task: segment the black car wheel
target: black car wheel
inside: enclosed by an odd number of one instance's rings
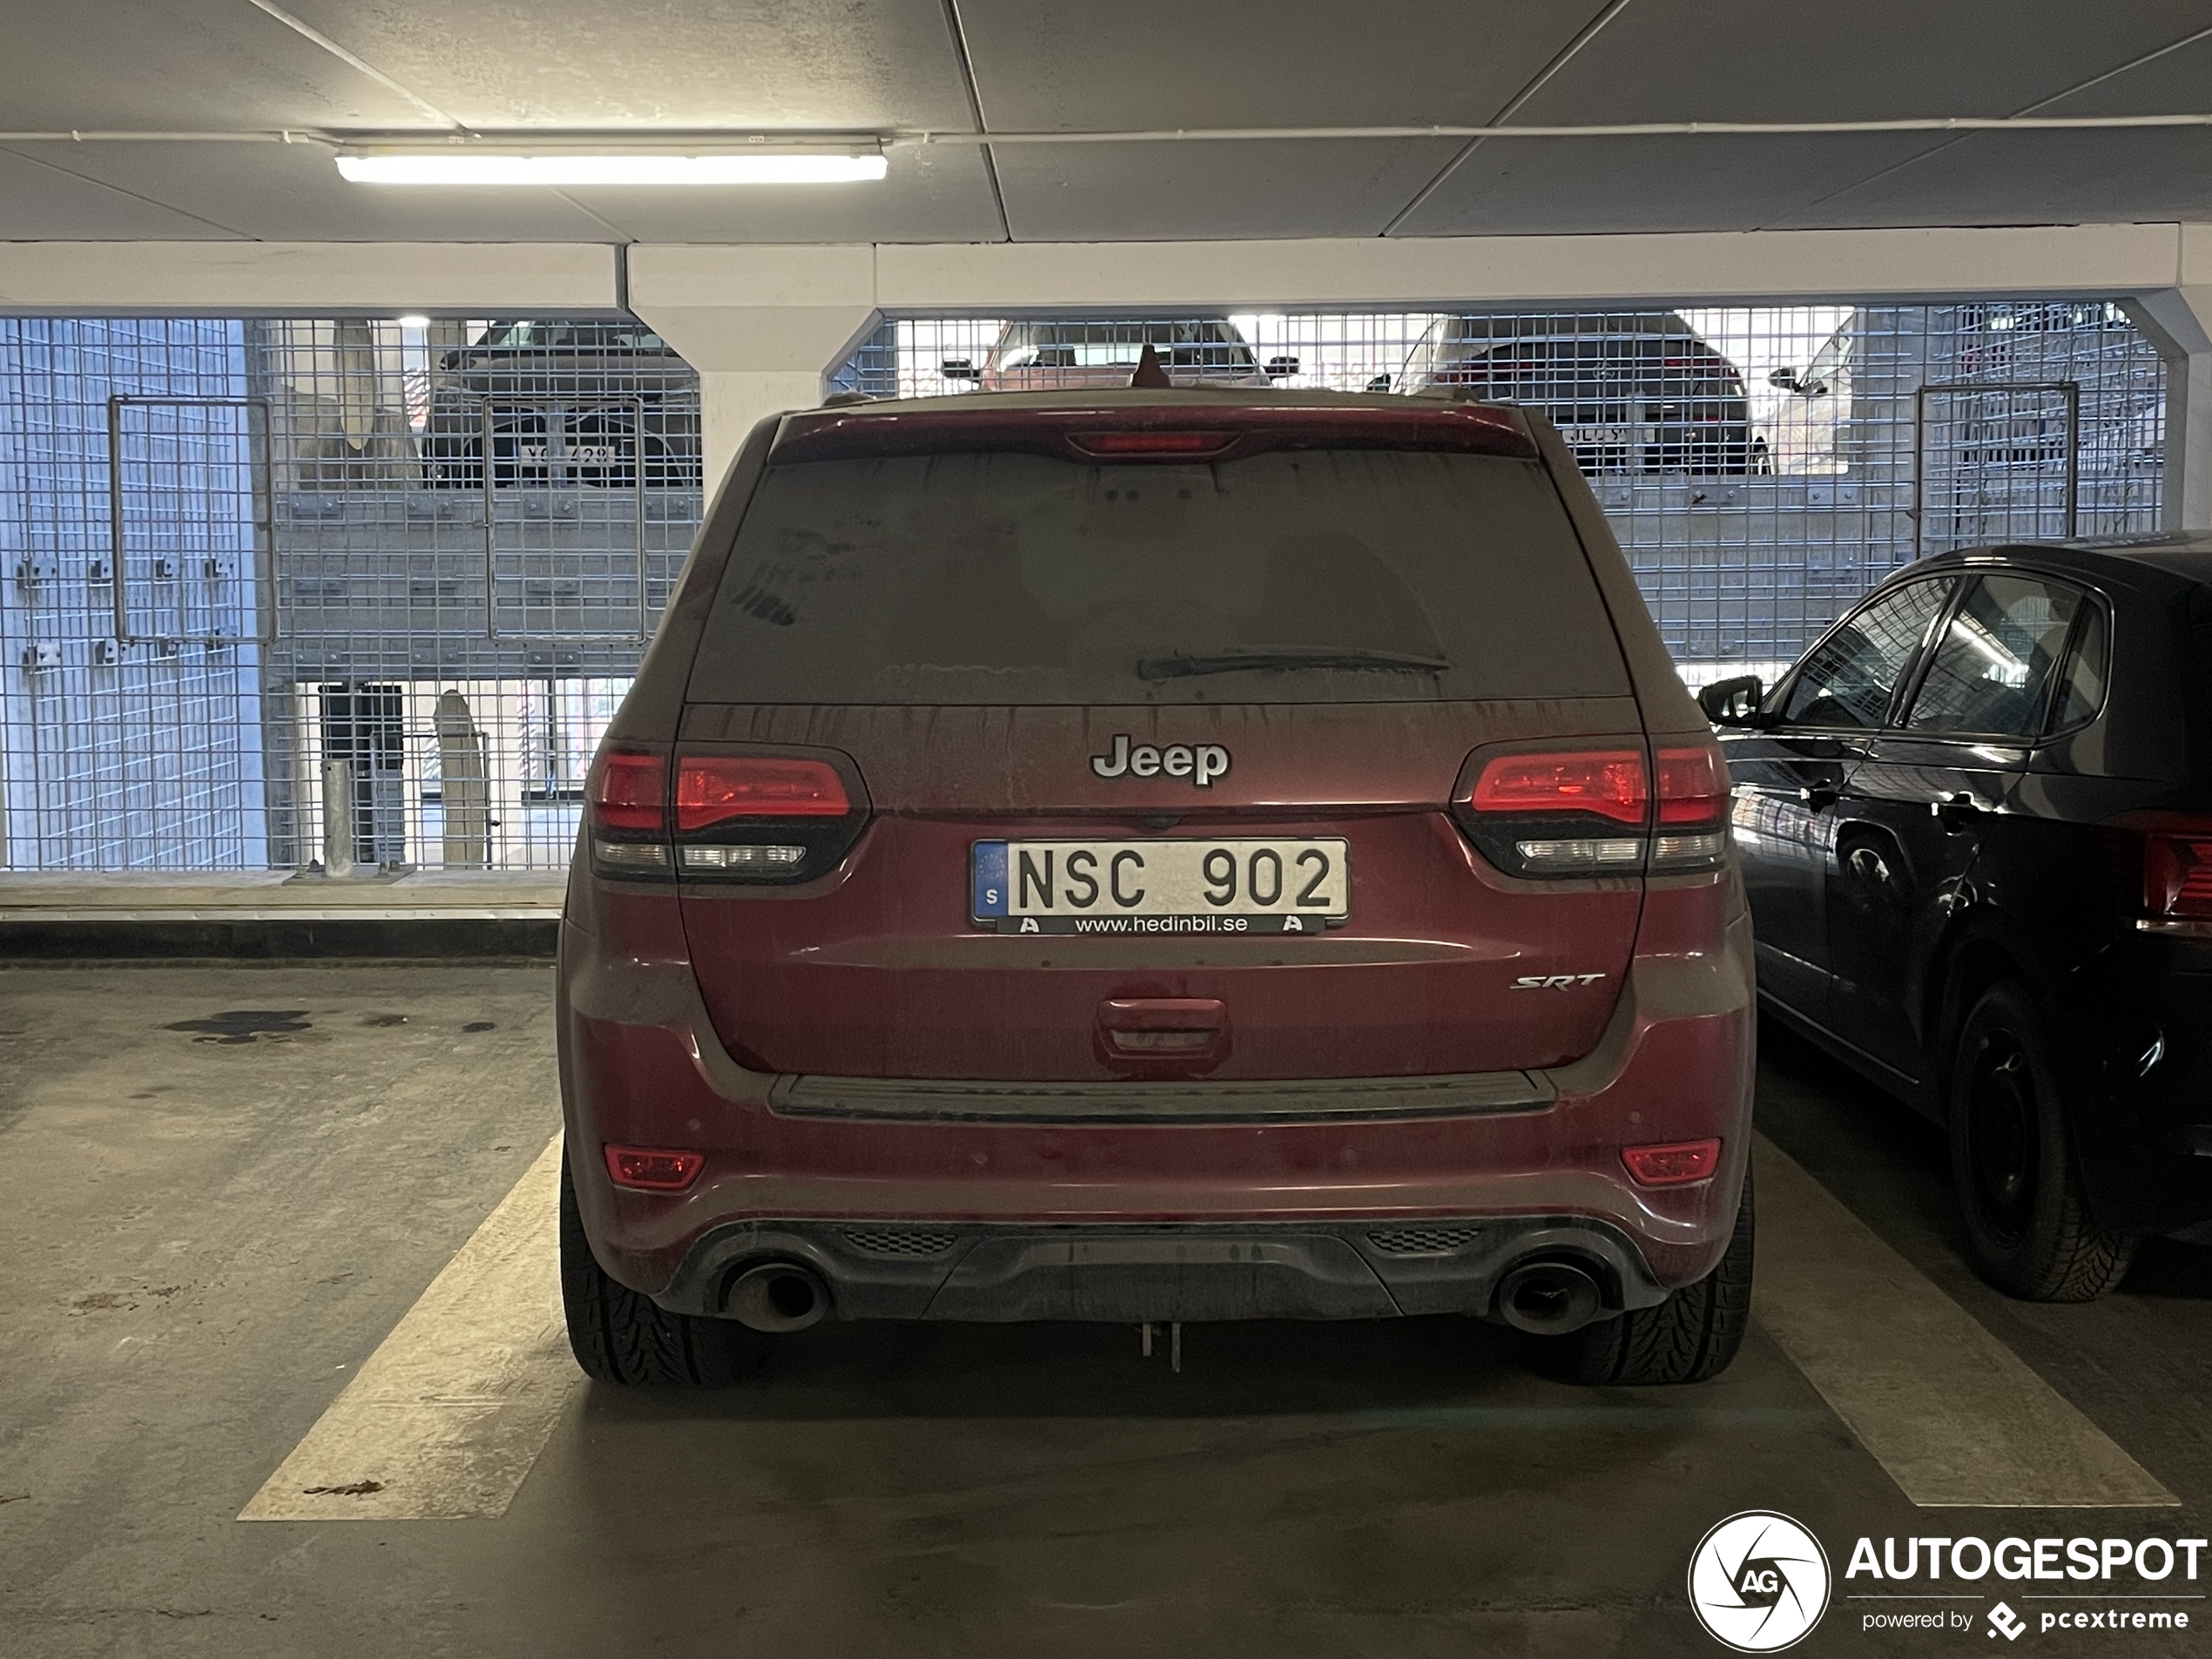
[[[1991,1281],[2019,1298],[2041,1301],[2087,1301],[2119,1283],[2132,1257],[2134,1240],[2098,1224],[2090,1210],[2067,1123],[2065,1076],[2042,1037],[2044,1025],[2025,987],[2006,981],[1983,994],[1961,1026],[1952,1063],[1949,1109],[1953,1179],[1974,1251]]]
[[[559,1245],[561,1285],[570,1347],[581,1368],[596,1381],[622,1385],[729,1386],[757,1372],[769,1357],[775,1339],[731,1320],[698,1318],[670,1312],[607,1274],[594,1257],[583,1226],[573,1184],[564,1159],[560,1187]]]
[[[1548,1368],[1561,1379],[1587,1386],[1660,1386],[1703,1382],[1718,1375],[1736,1357],[1747,1327],[1751,1293],[1755,1228],[1751,1175],[1747,1166],[1730,1241],[1720,1264],[1703,1279],[1676,1291],[1661,1305],[1599,1319],[1567,1336],[1540,1339],[1549,1351]]]

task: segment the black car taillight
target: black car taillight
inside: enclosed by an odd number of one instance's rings
[[[2158,813],[2131,814],[2119,820],[2117,826],[2140,838],[2140,912],[2136,924],[2141,930],[2212,937],[2212,819]]]
[[[1595,748],[1501,753],[1487,758],[1465,795],[1455,801],[1455,813],[1479,852],[1505,873],[1534,880],[1680,873],[1717,868],[1726,854],[1729,794],[1724,764],[1714,745],[1660,748],[1656,753],[1656,792],[1642,748]]]
[[[667,879],[672,873],[667,821],[667,772],[665,758],[651,752],[610,751],[597,756],[586,787],[587,830],[593,867],[603,875],[634,879]]]
[[[833,867],[854,843],[868,814],[858,775],[827,758],[783,753],[709,752],[683,754],[676,762],[672,808],[676,865],[684,878],[757,883],[789,883],[810,880]]]

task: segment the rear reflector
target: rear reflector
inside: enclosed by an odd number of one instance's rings
[[[1473,790],[1469,803],[1475,813],[1589,813],[1641,828],[1646,820],[1648,794],[1643,756],[1635,751],[1589,751],[1559,753],[1501,755],[1487,761]]]
[[[659,755],[617,752],[599,755],[586,791],[592,814],[598,826],[617,830],[657,832],[663,827],[665,807],[665,763]]]
[[[685,757],[678,761],[676,791],[676,826],[682,831],[696,831],[732,818],[791,817],[842,817],[850,811],[849,797],[836,769],[822,760],[756,756]]]
[[[686,1189],[697,1177],[704,1164],[704,1154],[692,1150],[632,1148],[609,1143],[603,1148],[610,1176],[617,1186],[651,1190],[672,1191]]]
[[[1637,1184],[1647,1185],[1682,1184],[1708,1178],[1716,1170],[1721,1145],[1718,1138],[1689,1142],[1651,1144],[1623,1148],[1622,1161]]]

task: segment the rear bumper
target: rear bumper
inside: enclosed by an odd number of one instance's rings
[[[1480,1077],[1365,1079],[1282,1084],[1278,1098],[1204,1099],[1207,1085],[1088,1091],[1071,1107],[1068,1085],[853,1084],[747,1071],[718,1042],[701,1001],[671,899],[625,903],[618,936],[563,923],[560,996],[561,1073],[572,1173],[585,1230],[601,1264],[619,1281],[676,1309],[715,1312],[729,1276],[743,1261],[785,1258],[813,1265],[847,1317],[1190,1318],[1482,1311],[1504,1264],[1554,1245],[1600,1265],[1627,1306],[1703,1278],[1726,1250],[1748,1153],[1755,1034],[1749,919],[1739,911],[1720,941],[1702,927],[1664,952],[1656,885],[1641,947],[1603,1039],[1572,1065]],[[700,1150],[705,1167],[690,1190],[660,1195],[614,1188],[598,1152],[605,1143]],[[1708,1181],[1669,1189],[1636,1187],[1620,1162],[1623,1145],[1710,1137],[1723,1140],[1722,1168]],[[851,1231],[873,1223],[922,1224],[955,1238],[942,1258],[874,1257],[851,1246]],[[1473,1224],[1475,1242],[1434,1262],[1393,1257],[1371,1238],[1379,1229]]]
[[[724,1313],[730,1286],[746,1269],[771,1263],[802,1264],[822,1278],[834,1318],[967,1321],[1072,1320],[1131,1323],[1269,1318],[1357,1318],[1491,1312],[1497,1282],[1522,1259],[1572,1260],[1593,1271],[1610,1311],[1654,1305],[1667,1295],[1620,1229],[1584,1218],[1565,1217],[1318,1224],[1054,1226],[772,1218],[726,1224],[698,1238],[655,1300],[669,1310],[706,1316]]]

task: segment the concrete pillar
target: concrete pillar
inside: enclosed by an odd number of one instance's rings
[[[628,306],[701,374],[705,480],[711,493],[751,427],[765,415],[820,403],[826,378],[878,325],[874,248],[868,246],[640,246],[629,250]]]
[[[2180,283],[2176,287],[2135,297],[2127,307],[2130,316],[2156,344],[2167,368],[2163,528],[2171,530],[2212,529],[2212,226],[2184,226],[2182,234]]]

